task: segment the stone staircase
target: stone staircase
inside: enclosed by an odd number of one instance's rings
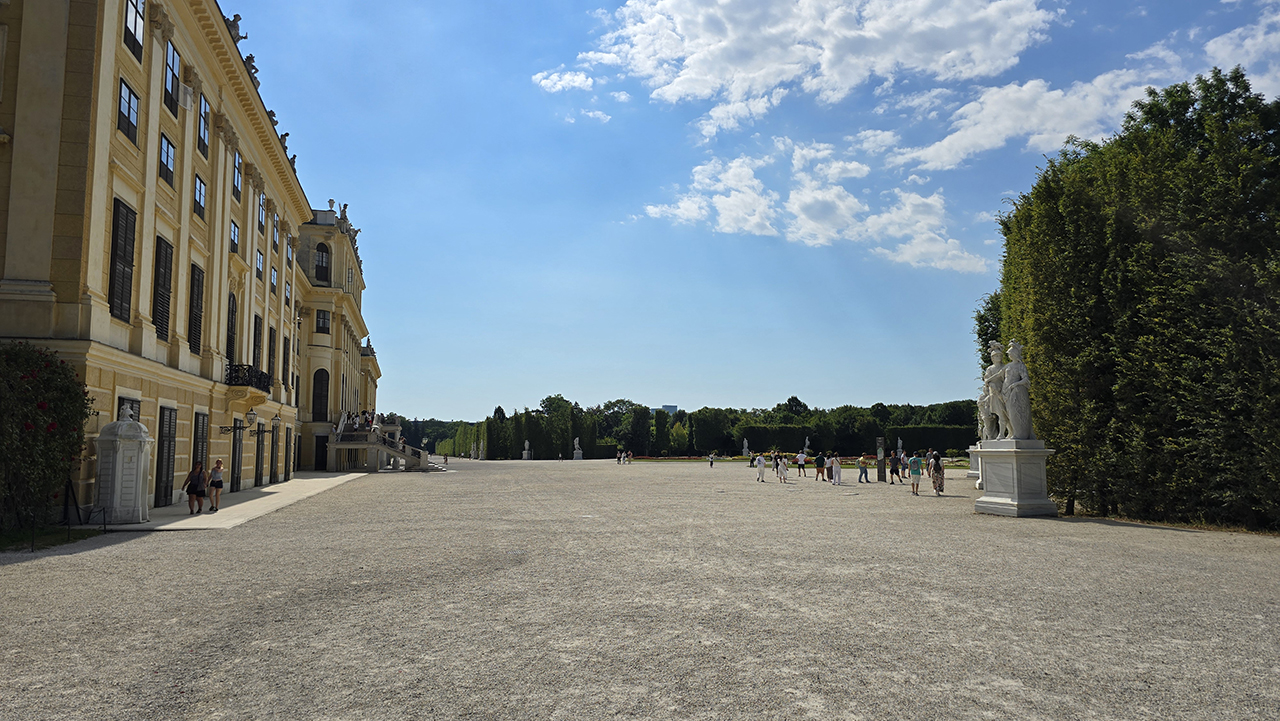
[[[341,430],[334,436],[329,445],[336,449],[363,449],[368,451],[372,460],[380,453],[405,461],[405,470],[428,472],[448,470],[430,461],[429,453],[401,442],[375,428],[371,430]],[[371,470],[381,470],[381,463],[370,462]]]

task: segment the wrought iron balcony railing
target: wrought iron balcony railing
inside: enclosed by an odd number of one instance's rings
[[[232,364],[227,366],[226,379],[226,384],[230,386],[249,386],[270,394],[273,380],[266,372],[246,364]]]

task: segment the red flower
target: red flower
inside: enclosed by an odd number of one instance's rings
[[[46,428],[46,432],[51,432],[57,430],[57,426],[56,422],[50,422]]]
[[[24,425],[24,429],[27,430],[31,430],[35,429],[33,424],[29,422],[25,422]]]
[[[41,401],[37,403],[37,408],[41,410],[43,410],[47,409],[48,405],[45,401]]]

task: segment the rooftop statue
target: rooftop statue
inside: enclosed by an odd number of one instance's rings
[[[224,21],[228,28],[234,43],[238,45],[240,41],[248,38],[248,34],[240,34],[240,28],[241,14],[235,14],[230,18],[224,17]]]

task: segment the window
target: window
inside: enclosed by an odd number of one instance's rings
[[[194,205],[193,209],[196,215],[202,219],[204,218],[205,214],[206,187],[204,182],[197,174],[194,179]]]
[[[290,282],[286,281],[285,286],[284,300],[287,308],[291,305],[291,286]]]
[[[258,226],[258,231],[261,233],[265,233],[266,210],[265,207],[265,193],[259,195]]]
[[[209,417],[208,413],[194,412],[194,423],[195,433],[193,441],[193,462],[199,462],[204,470],[208,470],[209,426]]]
[[[192,263],[191,272],[188,337],[190,352],[197,354],[201,353],[202,343],[203,298],[204,272],[199,266]]]
[[[316,333],[330,334],[330,312],[326,310],[316,310]]]
[[[261,365],[263,325],[262,317],[255,314],[254,318],[253,333],[253,349],[252,364],[255,369],[260,368]]]
[[[279,227],[279,216],[273,214],[272,223],[273,231],[272,248],[273,252],[278,253],[279,251],[279,242],[280,238]]]
[[[210,118],[210,106],[205,96],[201,93],[200,100],[200,113],[198,123],[198,128],[197,147],[201,154],[208,158],[209,142]]]
[[[287,267],[292,268],[293,262],[293,257],[292,244],[286,238],[286,263]]]
[[[164,84],[163,103],[176,118],[178,112],[180,89],[180,76],[181,58],[172,42],[168,42],[166,52],[166,64]]]
[[[330,278],[329,268],[330,262],[330,255],[328,246],[323,243],[319,243],[316,249],[316,257],[315,276],[318,281],[328,282]]]
[[[226,348],[226,354],[227,362],[231,364],[236,364],[237,318],[238,305],[236,297],[233,293],[229,294],[228,305]]]
[[[174,183],[174,171],[176,150],[172,142],[162,133],[160,143],[159,177],[164,180],[172,187]]]
[[[230,226],[230,252],[239,254],[239,244],[240,232],[238,224],[233,219]]]
[[[124,33],[123,40],[126,47],[135,57],[139,62],[143,59],[143,47],[142,40],[144,36],[143,30],[145,11],[145,0],[125,0]]]
[[[328,413],[330,377],[327,370],[322,368],[315,371],[313,375],[312,410],[312,422],[326,422],[330,419]]]
[[[270,290],[272,294],[276,294],[277,290],[278,276],[277,269],[273,266],[270,271]]]
[[[276,328],[269,328],[268,337],[267,375],[274,378],[275,374],[276,356],[277,334]]]
[[[139,102],[139,98],[123,79],[120,82],[120,102],[118,112],[117,128],[122,132],[136,145],[137,141]]]
[[[158,340],[169,341],[170,329],[173,247],[164,238],[157,236],[154,276],[152,318]]]
[[[114,202],[112,234],[111,261],[109,277],[109,307],[111,315],[126,322],[131,321],[132,280],[137,213],[117,198]]]
[[[264,257],[262,251],[256,251],[256,277],[259,281],[263,279],[264,263]]]
[[[233,183],[232,194],[237,202],[241,200],[242,174],[242,157],[237,150],[234,157],[233,174]]]

